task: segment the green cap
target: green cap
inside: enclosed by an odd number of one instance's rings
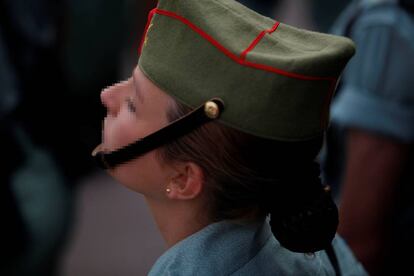
[[[157,8],[151,12],[146,32],[140,51],[139,66],[146,76],[167,93],[179,101],[194,108],[213,98],[221,98],[226,106],[219,120],[223,124],[260,137],[283,141],[297,141],[310,139],[322,134],[327,129],[329,114],[329,107],[338,79],[346,64],[356,51],[353,42],[347,38],[303,30],[273,20],[263,16],[232,0],[160,0]]]

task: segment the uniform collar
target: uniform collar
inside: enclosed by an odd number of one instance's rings
[[[179,271],[181,275],[201,275],[207,271],[211,275],[230,275],[244,265],[254,258],[272,235],[270,227],[267,220],[262,220],[248,224],[242,224],[226,221],[211,224],[198,232],[179,242],[164,253],[156,262],[149,273],[149,276],[164,275],[168,272],[175,271]]]

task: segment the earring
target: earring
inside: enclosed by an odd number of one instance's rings
[[[171,190],[170,188],[166,188],[167,195],[168,194],[172,191]]]

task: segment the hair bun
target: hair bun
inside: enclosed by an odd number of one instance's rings
[[[338,209],[331,196],[329,191],[321,189],[321,193],[312,201],[304,206],[299,211],[283,214],[270,212],[271,216],[270,224],[273,234],[283,247],[295,252],[308,253],[314,252],[325,249],[330,245],[336,233],[337,227],[339,222],[338,217]]]

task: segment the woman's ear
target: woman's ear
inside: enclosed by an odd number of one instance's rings
[[[176,172],[169,182],[167,189],[167,195],[170,199],[189,200],[193,199],[200,195],[204,184],[204,172],[200,166],[194,163],[190,162],[185,162],[174,166],[175,167]]]

